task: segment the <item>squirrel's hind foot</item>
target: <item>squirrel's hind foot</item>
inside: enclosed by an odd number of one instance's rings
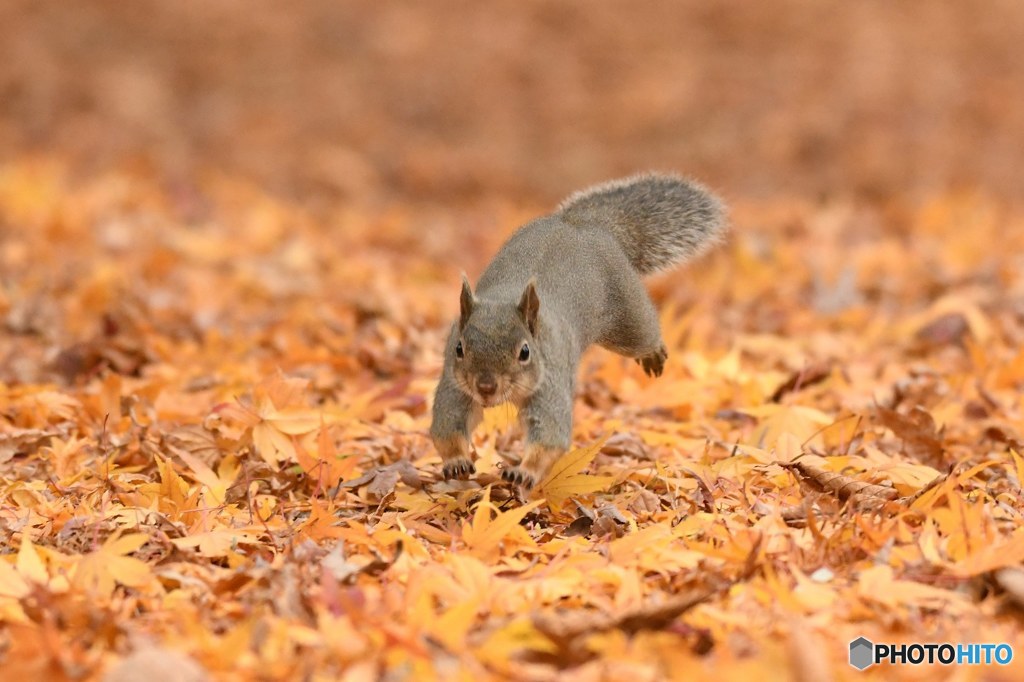
[[[450,461],[444,463],[442,471],[444,480],[450,480],[454,479],[463,480],[467,479],[472,475],[476,473],[475,465],[468,459],[464,457],[459,457]]]
[[[666,347],[663,344],[658,350],[650,354],[637,358],[636,361],[642,367],[644,372],[649,376],[660,377],[663,372],[664,366],[668,356]]]

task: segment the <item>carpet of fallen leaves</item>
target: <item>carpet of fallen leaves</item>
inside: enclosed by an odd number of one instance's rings
[[[583,358],[572,451],[528,500],[517,500],[498,479],[504,456],[521,445],[508,409],[493,409],[475,438],[478,476],[470,482],[444,482],[426,432],[446,324],[456,310],[459,269],[475,277],[498,245],[520,223],[546,208],[487,199],[452,211],[406,205],[305,208],[215,172],[181,185],[136,167],[81,176],[46,155],[17,159],[0,168],[0,658],[5,677],[124,680],[173,671],[177,679],[695,679],[862,679],[845,661],[849,640],[1009,642],[1018,654],[1010,668],[874,670],[889,676],[1020,679],[1022,669],[1024,409],[1024,213],[983,193],[944,194],[912,203],[734,201],[731,241],[698,266],[651,280],[671,358],[663,378],[646,379],[631,361],[595,348]]]
[[[0,678],[20,680],[620,680],[1024,679],[1024,526],[1021,522],[1024,473],[1024,102],[1019,93],[1024,7],[1020,2],[822,3],[805,0],[747,3],[500,0],[417,3],[215,0],[0,1]],[[478,476],[446,484],[426,433],[445,331],[456,311],[460,270],[475,278],[507,235],[575,188],[647,167],[695,174],[730,200],[734,228],[728,244],[692,268],[650,280],[671,356],[664,377],[648,380],[632,362],[598,349],[584,357],[575,409],[574,449],[527,500],[500,484],[500,469],[522,446],[510,409],[491,411],[475,437]],[[1017,654],[1011,667],[849,667],[848,642],[861,635],[878,642],[1009,642]]]

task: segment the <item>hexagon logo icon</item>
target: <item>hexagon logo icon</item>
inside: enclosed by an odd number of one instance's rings
[[[859,670],[863,670],[873,664],[873,643],[862,636],[850,642],[849,649],[849,664]]]

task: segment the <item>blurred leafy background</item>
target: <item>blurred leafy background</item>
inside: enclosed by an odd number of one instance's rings
[[[925,2],[697,2],[528,1],[408,3],[234,0],[40,2],[7,0],[0,4],[0,144],[5,151],[55,148],[74,155],[86,168],[133,159],[185,176],[197,163],[243,172],[275,189],[307,196],[397,196],[443,202],[481,193],[553,198],[591,181],[647,167],[684,169],[737,196],[798,192],[813,196],[844,194],[886,195],[972,186],[1019,199],[1023,190],[1017,171],[1024,163],[1024,58],[1024,6],[1014,0]]]

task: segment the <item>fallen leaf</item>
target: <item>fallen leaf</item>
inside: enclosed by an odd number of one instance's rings
[[[832,472],[805,461],[778,463],[782,467],[796,472],[802,481],[811,485],[814,489],[836,495],[840,500],[853,502],[856,507],[864,509],[875,509],[899,497],[898,493],[895,489],[868,483],[837,472]]]
[[[537,487],[538,494],[544,496],[553,509],[559,509],[570,496],[583,495],[605,489],[614,480],[614,476],[595,476],[581,473],[584,468],[591,463],[603,446],[606,439],[602,438],[590,445],[570,451],[557,460],[549,472]]]
[[[533,541],[519,524],[524,517],[544,501],[538,500],[504,512],[497,512],[490,500],[491,487],[484,488],[484,495],[477,504],[471,521],[463,524],[462,531],[462,540],[473,555],[485,559],[492,559],[500,553],[502,545],[506,542],[519,545],[533,545]]]
[[[127,555],[139,550],[150,538],[145,532],[124,535],[114,534],[105,541],[103,545],[81,558],[76,567],[72,578],[75,585],[80,586],[95,596],[109,597],[117,584],[133,587],[143,586],[150,578],[151,570],[148,564],[141,560]]]
[[[919,406],[915,407],[909,414],[905,415],[881,406],[876,406],[876,410],[881,422],[899,438],[905,442],[910,452],[916,457],[934,463],[942,463],[944,450],[942,437],[938,432],[934,420],[928,412]]]
[[[134,682],[144,678],[149,682],[203,682],[209,678],[206,672],[194,659],[180,652],[154,647],[145,647],[137,650],[120,660],[103,675],[102,682]]]

